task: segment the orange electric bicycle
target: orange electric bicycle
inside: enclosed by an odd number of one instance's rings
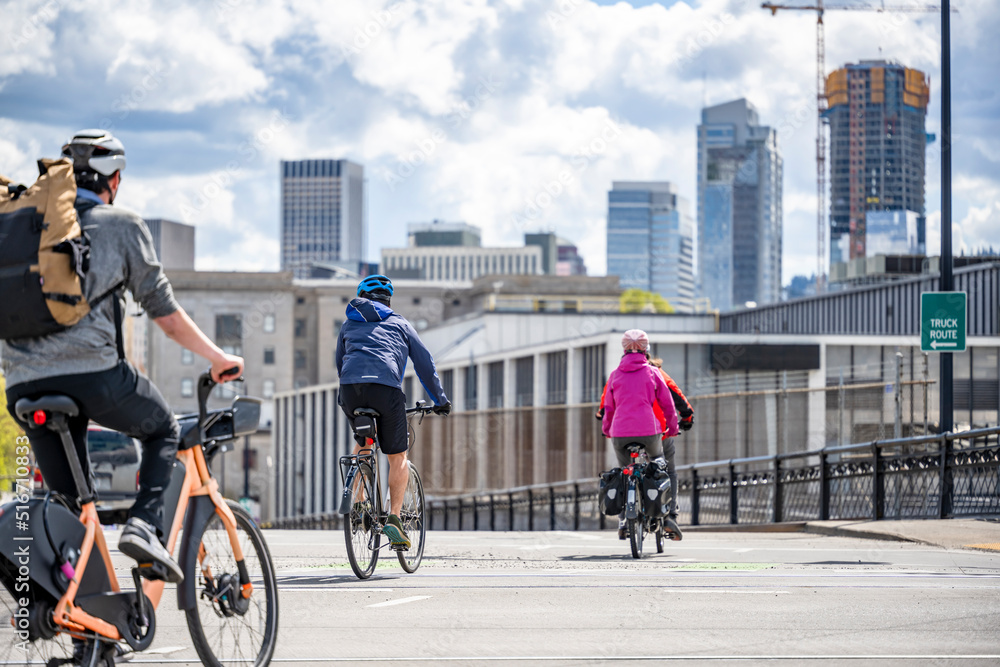
[[[120,587],[94,504],[95,494],[79,460],[68,427],[68,418],[78,414],[79,408],[69,396],[51,394],[32,400],[20,399],[14,409],[20,418],[49,428],[60,435],[78,491],[78,498],[69,499],[53,492],[37,497],[19,485],[17,498],[0,509],[0,664],[113,666],[116,656],[149,648],[156,630],[155,612],[164,592],[164,581],[147,578],[141,566],[131,568],[132,591]],[[184,611],[196,652],[206,666],[234,662],[252,665],[268,665],[275,649],[278,618],[277,584],[273,563],[259,528],[241,505],[223,498],[210,468],[214,456],[231,448],[234,439],[257,431],[261,405],[256,399],[237,397],[229,409],[207,411],[206,401],[215,383],[207,372],[198,380],[198,414],[180,416],[181,441],[164,505],[164,525],[169,527],[167,550],[176,554],[185,579],[177,587],[178,607]]]

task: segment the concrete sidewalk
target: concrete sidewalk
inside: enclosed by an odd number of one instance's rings
[[[940,520],[895,520],[869,521],[863,520],[835,521],[788,522],[776,524],[724,524],[693,526],[680,526],[686,532],[806,532],[824,535],[909,542],[932,545],[949,549],[969,549],[996,552],[1000,552],[1000,520],[956,519]]]
[[[968,519],[946,519],[944,520],[894,520],[872,521],[824,521],[806,522],[804,531],[829,535],[903,541],[927,544],[950,549],[971,549],[1000,552],[1000,522],[995,521]]]

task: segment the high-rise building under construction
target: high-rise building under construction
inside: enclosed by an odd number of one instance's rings
[[[915,239],[908,247],[892,246],[897,254],[921,253],[925,252],[925,150],[928,137],[924,128],[929,98],[929,79],[923,72],[883,60],[872,60],[848,65],[831,73],[826,81],[827,117],[830,123],[831,239],[831,263],[867,256],[866,246],[885,248],[889,240],[874,237],[879,234]],[[916,235],[886,228],[883,218],[900,220],[903,225],[916,219]],[[886,217],[888,211],[901,212],[898,216]]]

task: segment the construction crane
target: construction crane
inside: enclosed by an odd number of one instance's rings
[[[825,292],[826,278],[826,244],[829,229],[825,222],[826,176],[826,138],[823,129],[823,113],[827,107],[827,100],[825,94],[825,53],[824,12],[828,10],[843,10],[885,12],[941,12],[941,7],[930,5],[907,5],[886,7],[884,3],[879,6],[855,5],[825,5],[823,0],[816,0],[814,5],[789,5],[769,3],[762,3],[762,8],[770,10],[773,17],[780,10],[796,10],[815,11],[817,15],[817,67],[816,80],[817,102],[817,126],[816,149],[817,173],[817,264],[816,285],[817,293]]]

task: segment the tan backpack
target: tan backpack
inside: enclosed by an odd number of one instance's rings
[[[38,160],[40,176],[32,186],[17,185],[0,175],[0,338],[5,340],[43,336],[71,327],[90,312],[90,307],[82,290],[89,266],[90,239],[82,231],[77,211],[74,207],[77,191],[72,162],[68,159],[48,160]]]

